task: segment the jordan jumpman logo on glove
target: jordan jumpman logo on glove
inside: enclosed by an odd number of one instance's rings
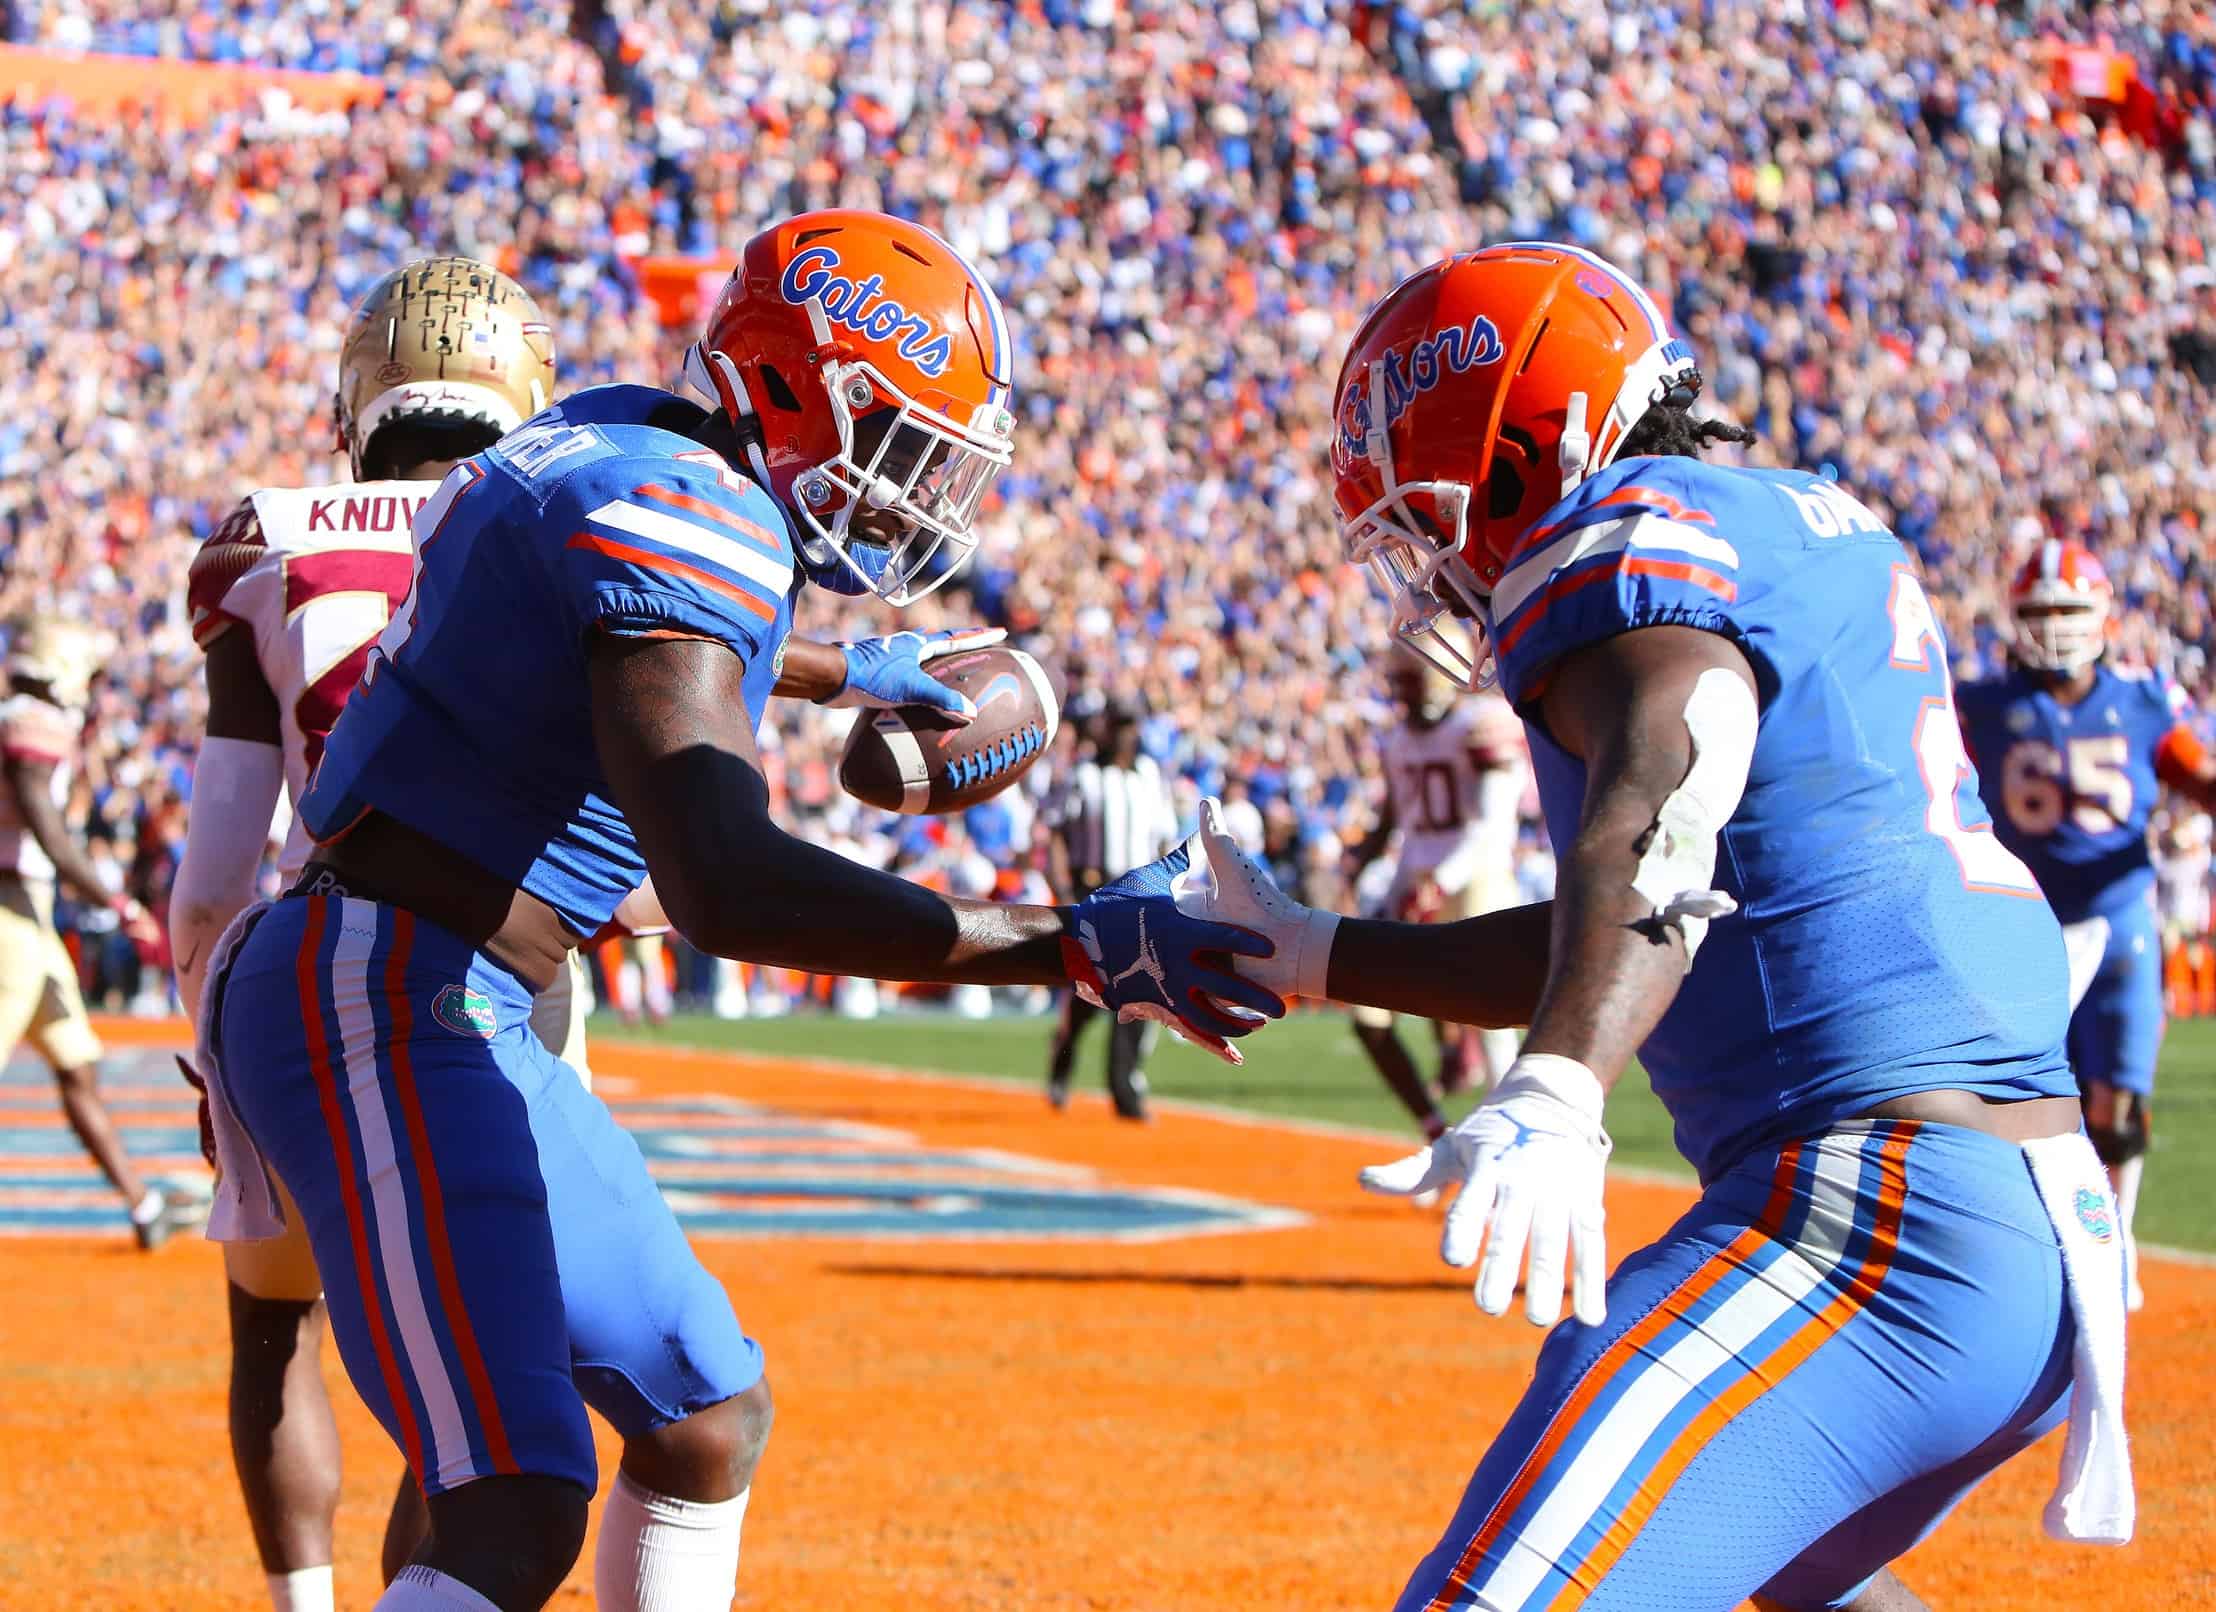
[[[1234,972],[1233,957],[1268,958],[1273,943],[1251,929],[1192,916],[1178,909],[1178,889],[1193,876],[1194,842],[1186,842],[1163,857],[1108,884],[1065,913],[1064,964],[1075,989],[1088,1000],[1116,1012],[1119,1020],[1152,1019],[1236,1065],[1244,1060],[1232,1040],[1285,1013],[1282,997]],[[1236,1005],[1250,1016],[1233,1017],[1218,1004]]]

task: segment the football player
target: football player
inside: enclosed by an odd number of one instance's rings
[[[2060,921],[2070,962],[2069,1056],[2081,1089],[2087,1130],[2108,1169],[2119,1205],[2130,1309],[2143,1303],[2133,1225],[2150,1133],[2152,1085],[2165,1024],[2160,937],[2148,821],[2164,784],[2204,809],[2216,806],[2216,761],[2184,723],[2185,697],[2172,684],[2105,658],[2113,589],[2096,557],[2081,545],[2050,539],[2031,556],[2012,584],[2012,665],[1999,676],[1962,685],[1957,700],[1985,804],[2001,840],[2030,867]]]
[[[186,1010],[197,1010],[208,952],[233,916],[251,902],[279,792],[299,800],[338,713],[413,575],[411,521],[448,470],[551,401],[555,373],[550,324],[524,288],[488,265],[452,255],[415,261],[378,279],[360,300],[343,333],[335,407],[336,449],[347,454],[351,483],[260,490],[243,500],[195,554],[186,589],[193,633],[207,657],[209,722],[195,769],[195,796],[169,914]],[[279,1239],[223,1244],[232,1344],[229,1408],[231,1453],[276,1612],[330,1612],[332,1530],[341,1482],[337,1430],[319,1366],[325,1303],[305,1231],[294,1216]],[[532,1030],[585,1078],[583,999],[573,961],[534,1002]],[[388,1579],[423,1535],[422,1500],[404,1473],[386,1530]],[[278,860],[281,878],[296,878],[312,847],[296,814]]]
[[[1382,910],[1387,917],[1417,922],[1449,921],[1512,906],[1516,810],[1529,776],[1520,728],[1504,700],[1489,692],[1455,703],[1435,669],[1411,653],[1402,653],[1388,667],[1387,683],[1402,719],[1380,745],[1388,790],[1378,822],[1350,854],[1352,877],[1358,880],[1398,832],[1401,844]],[[1445,1132],[1446,1120],[1394,1028],[1394,1014],[1359,1006],[1351,1014],[1358,1038],[1390,1090],[1416,1119],[1428,1141]],[[1468,1087],[1473,1063],[1482,1056],[1488,1083],[1505,1073],[1515,1051],[1515,1032],[1434,1022],[1441,1053],[1440,1088],[1451,1095]]]
[[[1575,1318],[1552,1330],[1527,1393],[1484,1457],[1445,1536],[1409,1579],[1400,1608],[1581,1609],[1920,1606],[1887,1568],[1987,1473],[2071,1413],[2074,1426],[2048,1528],[2074,1538],[2128,1538],[2132,1500],[2121,1426],[2122,1271],[2106,1174],[2082,1130],[2064,1042],[2067,978],[2061,934],[2028,869],[1990,831],[1962,745],[1943,641],[1903,548],[1876,515],[1825,477],[1705,464],[1702,447],[1746,433],[1694,417],[1695,359],[1643,289],[1599,257],[1567,245],[1510,242],[1433,264],[1390,293],[1361,326],[1339,380],[1333,463],[1347,549],[1384,588],[1400,637],[1470,684],[1488,660],[1526,728],[1560,877],[1552,902],[1440,927],[1341,919],[1296,908],[1210,833],[1211,913],[1270,933],[1276,955],[1240,969],[1273,989],[1530,1032],[1507,1075],[1447,1138],[1364,1179],[1393,1194],[1461,1186],[1443,1227],[1443,1257],[1476,1270],[1479,1308],[1503,1314],[1522,1276],[1528,1318],[1555,1323],[1569,1266]],[[1636,1052],[1704,1189],[1676,1227],[1607,1276],[1603,1247],[1604,1097]]]
[[[380,278],[361,299],[343,335],[335,410],[337,439],[354,480],[334,486],[262,489],[244,500],[198,551],[187,584],[193,631],[208,657],[209,725],[195,771],[196,799],[170,911],[183,998],[195,1010],[209,949],[233,916],[250,902],[279,790],[299,799],[338,713],[413,576],[412,520],[447,471],[550,402],[556,377],[549,321],[523,287],[488,265],[453,256],[418,260]],[[295,1217],[275,1240],[224,1243],[232,1339],[230,1430],[235,1465],[276,1612],[319,1612],[332,1606],[331,1539],[340,1481],[337,1435],[318,1360],[326,1306],[305,1232]],[[588,1084],[582,956],[574,952],[532,1006],[531,1032]],[[404,1472],[386,1532],[385,1578],[402,1567],[423,1536],[422,1498]],[[281,879],[296,878],[313,847],[296,815],[278,863]],[[649,889],[625,899],[617,927],[635,934],[659,924]]]
[[[108,889],[82,847],[71,836],[61,813],[79,755],[91,681],[101,656],[93,631],[59,616],[41,615],[20,624],[9,647],[9,693],[0,703],[0,942],[0,1062],[27,1038],[54,1073],[64,1113],[81,1143],[123,1197],[139,1248],[151,1251],[206,1212],[204,1202],[148,1184],[136,1171],[96,1087],[101,1044],[86,1020],[75,963],[54,928],[53,913],[57,879],[90,905],[114,908],[127,935],[146,952],[159,947],[160,926],[133,897]]]
[[[377,1602],[387,1612],[540,1607],[578,1555],[596,1471],[586,1406],[613,1424],[624,1450],[595,1551],[601,1608],[726,1608],[734,1591],[741,1522],[771,1413],[760,1351],[689,1247],[627,1134],[525,1027],[532,999],[648,872],[677,928],[710,953],[821,973],[982,984],[1080,983],[1120,1013],[1158,1017],[1229,1055],[1229,1038],[1283,1003],[1230,973],[1226,952],[1262,950],[1258,936],[1181,914],[1171,894],[1181,855],[1141,869],[1069,909],[948,899],[786,835],[769,816],[753,729],[770,694],[871,704],[914,700],[929,640],[910,633],[845,650],[789,636],[801,581],[899,604],[931,590],[974,544],[973,519],[1013,447],[1013,342],[992,290],[947,243],[922,227],[878,214],[833,210],[782,221],[749,242],[687,366],[712,408],[645,386],[605,386],[576,394],[455,468],[418,518],[414,581],[334,729],[300,807],[317,849],[287,898],[245,914],[207,964],[201,1052],[224,1175],[218,1234],[258,1236],[290,1212],[307,1225],[346,1368],[430,1497],[431,1538]],[[289,1212],[268,1185],[264,1159],[293,1193]]]

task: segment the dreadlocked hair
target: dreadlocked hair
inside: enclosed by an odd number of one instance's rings
[[[489,449],[504,433],[491,421],[446,410],[399,413],[378,424],[362,448],[362,477],[367,480],[391,479],[397,469],[416,465],[465,459]]]
[[[1697,458],[1713,443],[1753,444],[1758,438],[1752,429],[1717,419],[1696,419],[1689,413],[1694,391],[1685,388],[1652,405],[1627,433],[1616,458],[1653,455]]]

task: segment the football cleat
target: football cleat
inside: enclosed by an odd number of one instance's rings
[[[211,1200],[203,1196],[188,1195],[174,1187],[167,1186],[155,1189],[160,1201],[154,1213],[143,1221],[134,1219],[132,1223],[135,1237],[141,1252],[153,1252],[162,1247],[176,1232],[195,1228],[205,1223],[211,1210]]]

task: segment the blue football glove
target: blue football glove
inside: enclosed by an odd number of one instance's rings
[[[820,703],[834,707],[888,708],[907,705],[928,706],[965,723],[976,714],[972,702],[923,670],[933,659],[999,644],[1006,636],[1005,630],[972,628],[924,633],[906,630],[889,636],[841,644],[847,663],[847,680],[840,692]]]
[[[1253,930],[1191,916],[1179,909],[1178,897],[1193,881],[1194,842],[1189,841],[1156,861],[1122,876],[1067,911],[1062,946],[1066,969],[1075,989],[1088,1000],[1115,1012],[1119,1020],[1151,1019],[1236,1065],[1244,1060],[1231,1041],[1284,1014],[1281,997],[1234,972],[1233,956],[1268,958],[1274,943]]]

